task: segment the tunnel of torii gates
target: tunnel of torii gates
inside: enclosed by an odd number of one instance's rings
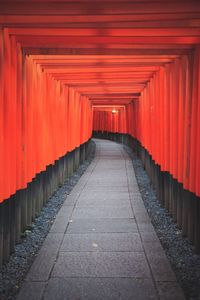
[[[90,139],[92,135],[112,139],[129,145],[140,157],[156,189],[162,205],[166,207],[183,232],[194,244],[197,252],[200,252],[200,96],[200,2],[191,0],[157,0],[153,1],[143,0],[76,1],[34,0],[0,0],[0,203],[0,261],[6,261],[14,249],[14,244],[20,240],[20,235],[32,222],[52,193],[83,161],[90,151]]]

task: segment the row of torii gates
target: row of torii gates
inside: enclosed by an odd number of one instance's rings
[[[97,136],[109,138],[131,145],[141,158],[153,182],[157,188],[162,204],[168,209],[184,234],[188,236],[195,245],[197,251],[200,252],[200,117],[200,2],[195,0],[171,1],[159,0],[155,1],[81,0],[77,1],[31,0],[1,0],[0,5],[0,200],[0,261],[6,260],[13,251],[15,243],[19,241],[21,232],[30,224],[50,196],[60,183],[75,170],[88,153],[88,144],[93,132]]]

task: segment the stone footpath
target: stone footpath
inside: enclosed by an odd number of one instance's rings
[[[96,300],[123,300],[146,300],[150,299],[171,300],[181,300],[185,299],[159,241],[144,206],[135,176],[131,160],[121,145],[109,141],[95,140],[97,145],[95,158],[63,204],[47,237],[33,264],[19,293],[17,300]]]

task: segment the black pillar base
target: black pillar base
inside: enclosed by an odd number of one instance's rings
[[[36,175],[36,176],[28,185],[26,189],[20,190],[14,195],[0,204],[0,269],[3,262],[8,260],[11,253],[14,252],[15,244],[19,242],[21,235],[27,228],[31,227],[34,220],[39,214],[42,208],[58,187],[62,185],[67,178],[72,175],[90,154],[91,146],[91,141],[89,141],[57,160],[54,165],[47,166],[46,170]]]

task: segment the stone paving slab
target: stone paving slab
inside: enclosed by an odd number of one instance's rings
[[[115,186],[111,185],[104,186],[96,185],[98,186],[92,185],[91,186],[87,186],[84,190],[83,195],[88,193],[89,190],[90,193],[95,192],[102,193],[113,192],[122,193],[127,192],[128,194],[128,189],[127,185],[122,185],[124,186],[118,185]]]
[[[94,198],[79,198],[77,202],[76,207],[89,206],[96,206],[94,207],[101,206],[110,206],[114,207],[115,206],[119,206],[123,205],[124,206],[129,206],[130,208],[130,203],[129,199],[118,199],[100,198],[98,199]]]
[[[103,219],[105,220],[99,219],[78,219],[74,220],[70,223],[68,228],[67,233],[95,233],[93,232],[100,233],[121,233],[138,232],[138,228],[136,223],[134,219],[133,218],[131,219]]]
[[[131,300],[153,300],[157,299],[156,291],[153,283],[151,279],[115,278],[51,278],[45,291],[44,300],[60,300],[67,299],[72,300],[76,299],[91,300]]]
[[[71,216],[72,212],[74,208],[74,206],[65,206],[64,204],[60,210],[51,228],[50,232],[59,233],[63,233],[65,232],[68,225],[69,220]]]
[[[143,251],[142,245],[139,233],[91,233],[89,234],[66,234],[63,241],[61,246],[60,251],[88,251],[96,251],[101,252],[110,251],[112,252]]]
[[[140,278],[150,278],[150,270],[143,252],[60,252],[52,273],[52,277],[117,277]]]
[[[145,242],[149,242],[151,243],[158,242],[159,244],[159,240],[155,232],[156,231],[147,232],[146,230],[145,232],[141,231],[140,230],[140,235],[144,245]]]
[[[144,232],[148,233],[151,232],[149,233],[155,232],[153,225],[149,222],[142,222],[138,223],[137,221],[137,225],[140,233]]]
[[[161,282],[170,281],[168,282],[176,281],[175,275],[171,268],[166,256],[163,252],[162,250],[157,251],[153,252],[148,252],[148,247],[146,247],[145,250],[149,264],[150,264],[151,270],[155,281],[163,281]]]
[[[91,183],[87,185],[87,188],[91,190],[91,191],[95,190],[96,191],[100,190],[101,191],[105,191],[103,190],[110,191],[118,191],[120,189],[121,192],[127,191],[127,182],[123,180],[124,181],[113,181],[109,183],[108,180],[104,180],[106,181],[97,181],[91,182]]]
[[[31,300],[41,300],[45,289],[46,283],[47,282],[26,282],[22,287],[19,294],[17,299],[20,300],[26,300],[24,299]]]
[[[85,219],[96,218],[94,219],[101,218],[101,219],[108,218],[133,218],[134,216],[130,205],[118,205],[120,206],[116,206],[109,210],[108,208],[104,206],[96,207],[92,206],[84,207],[77,207],[74,211],[72,215],[72,220],[77,219],[82,219],[87,218]]]
[[[49,233],[45,241],[43,246],[39,252],[26,278],[26,281],[43,281],[41,282],[48,280],[51,271],[55,262],[58,251],[60,246],[63,239],[63,234],[59,233]]]
[[[96,157],[64,202],[47,237],[32,266],[21,289],[17,300],[111,300],[181,300],[185,299],[157,236],[144,206],[135,176],[131,160],[121,145],[109,141],[95,140],[97,145]]]
[[[66,197],[66,199],[63,204],[63,206],[74,206],[76,204],[77,200],[75,197]]]
[[[129,200],[129,193],[127,192],[116,192],[109,191],[105,192],[95,192],[81,193],[79,199],[111,199],[122,199]]]

